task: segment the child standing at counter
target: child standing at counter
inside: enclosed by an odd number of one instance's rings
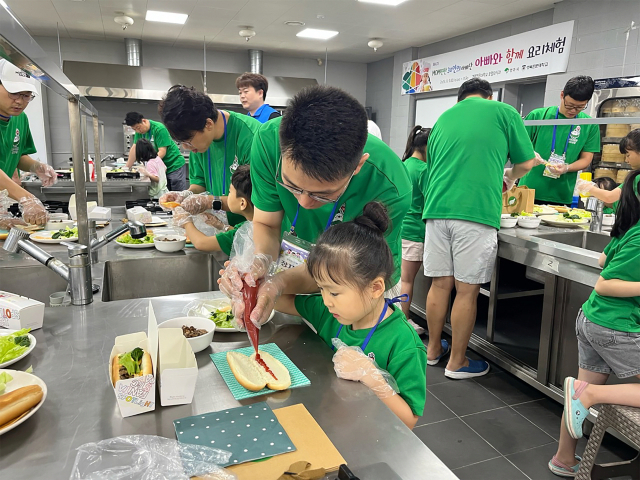
[[[603,268],[594,290],[578,314],[576,322],[579,356],[579,370],[578,379],[567,377],[564,382],[564,412],[558,451],[549,463],[550,470],[558,476],[576,477],[581,458],[575,455],[577,440],[582,437],[582,426],[591,406],[602,403],[640,407],[640,384],[604,385],[612,372],[619,378],[640,377],[640,274],[640,196],[637,185],[640,178],[640,170],[636,170],[629,175],[624,183],[615,222],[611,234],[612,239],[598,261]]]
[[[149,194],[150,198],[155,199],[168,192],[166,173],[166,166],[149,140],[142,138],[137,141],[135,145],[135,159],[145,165],[136,168],[140,174],[149,178],[151,182],[149,189]]]

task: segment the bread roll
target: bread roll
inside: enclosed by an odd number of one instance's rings
[[[140,368],[140,372],[134,375],[134,377],[138,377],[148,375],[153,373],[152,366],[151,358],[148,352],[144,351]],[[121,355],[115,355],[112,361],[111,372],[111,377],[113,386],[115,387],[117,381],[120,380],[120,373],[119,375],[120,365],[119,360]]]
[[[42,399],[43,395],[43,391],[41,387],[37,385],[32,385],[19,388],[13,391],[0,396],[0,428],[7,423],[17,418],[38,404]]]
[[[258,352],[260,357],[274,374],[276,378],[272,376],[261,366],[257,363],[254,352],[250,357],[237,352],[232,351],[227,353],[226,357],[230,368],[236,379],[243,387],[251,391],[259,391],[266,387],[272,390],[284,390],[290,387],[291,381],[289,372],[283,364],[268,353],[261,351]]]

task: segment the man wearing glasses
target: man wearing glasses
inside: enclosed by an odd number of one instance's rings
[[[557,125],[555,126],[527,126],[526,128],[537,153],[537,165],[520,181],[520,185],[535,189],[535,201],[558,205],[571,205],[578,172],[590,166],[594,153],[600,151],[600,134],[598,125]],[[537,109],[528,114],[525,120],[541,120],[591,118],[583,112],[592,96],[594,89],[594,81],[589,76],[577,76],[568,81],[560,95],[560,105]]]
[[[48,216],[46,210],[40,201],[21,187],[11,179],[16,169],[34,173],[40,178],[43,186],[49,186],[55,183],[57,179],[57,175],[51,166],[33,159],[29,155],[37,152],[30,131],[28,118],[24,111],[37,92],[35,80],[4,58],[0,62],[0,192],[6,189],[8,196],[19,202],[23,218],[27,222],[33,224],[45,224]],[[0,229],[7,229],[14,225],[25,224],[21,220],[12,218],[0,207]]]
[[[391,222],[386,238],[392,253],[396,269],[387,287],[387,299],[400,294],[401,232],[402,220],[411,205],[412,186],[401,160],[385,143],[367,132],[367,117],[365,109],[354,97],[335,87],[316,86],[306,88],[292,99],[283,116],[266,122],[256,133],[251,154],[252,200],[254,204],[253,239],[255,243],[255,257],[252,267],[253,279],[262,278],[271,266],[270,261],[279,259],[276,269],[280,273],[261,283],[257,304],[251,315],[252,322],[261,324],[266,321],[277,298],[282,292],[282,276],[289,276],[288,285],[296,285],[296,289],[285,293],[312,293],[318,291],[317,285],[308,273],[304,263],[318,236],[333,224],[351,220],[362,214],[363,206],[376,199],[387,207]],[[236,313],[242,310],[242,284],[237,270],[232,263],[224,272],[220,281],[221,290],[231,297]]]

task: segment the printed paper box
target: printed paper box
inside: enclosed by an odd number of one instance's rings
[[[160,328],[158,332],[158,378],[161,406],[188,404],[192,402],[198,374],[197,361],[188,341],[184,336],[181,328]]]
[[[0,327],[18,330],[29,328],[32,330],[42,328],[43,322],[45,304],[36,300],[21,296],[8,292],[0,291]]]
[[[152,374],[140,377],[117,381],[114,387],[114,393],[122,416],[127,417],[156,410],[156,380],[158,337],[158,331],[156,319],[151,302],[149,302],[148,335],[143,332],[134,333],[117,337],[109,358],[109,379],[111,383],[113,358],[117,355],[129,352],[138,346],[150,354],[152,363]]]

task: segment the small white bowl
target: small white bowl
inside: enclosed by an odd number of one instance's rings
[[[162,252],[168,252],[166,253],[176,252],[181,250],[185,247],[186,243],[186,236],[178,235],[154,235],[154,244],[156,249]],[[173,241],[165,241],[167,240],[175,240]]]
[[[65,229],[65,227],[73,228],[75,221],[71,220],[53,219],[50,218],[47,222],[45,226],[45,230],[57,231],[61,229]]]
[[[616,218],[615,214],[604,214],[603,216],[603,220],[602,224],[605,226],[612,226],[615,222],[615,218]]]
[[[64,213],[50,213],[49,215],[49,219],[52,220],[67,220],[69,219],[69,215]]]
[[[512,217],[511,214],[502,214],[500,223],[500,227],[503,228],[513,228],[517,225],[518,217]]]
[[[541,217],[531,217],[521,216],[519,217],[518,218],[518,226],[525,228],[529,228],[531,229],[536,228],[540,225],[541,221]]]
[[[165,321],[158,325],[158,328],[182,328],[183,325],[192,326],[198,329],[202,329],[207,330],[207,334],[192,338],[187,338],[188,341],[194,353],[200,352],[208,347],[212,341],[215,330],[215,323],[209,319],[198,317],[178,317]]]

